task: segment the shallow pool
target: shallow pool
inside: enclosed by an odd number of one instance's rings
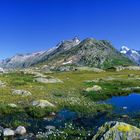
[[[105,103],[107,103],[113,105],[115,108],[115,110],[118,114],[118,112],[121,113],[130,113],[139,112],[140,110],[140,94],[134,93],[131,94],[127,96],[121,96],[113,97],[105,101]]]

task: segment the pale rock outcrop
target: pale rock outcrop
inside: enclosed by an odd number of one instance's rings
[[[14,90],[13,89],[12,94],[15,95],[28,96],[32,95],[31,92],[24,90]]]
[[[39,77],[35,79],[37,82],[44,83],[61,83],[63,82],[59,79],[53,78],[47,78]]]
[[[102,89],[103,88],[97,85],[92,86],[94,87],[90,87],[85,90],[85,91],[89,92],[93,91],[94,92],[101,91]]]
[[[24,135],[26,132],[26,128],[23,126],[18,126],[15,131],[16,134],[20,135]]]
[[[0,88],[2,88],[6,87],[6,83],[1,81],[0,79]]]
[[[14,136],[15,134],[13,130],[9,128],[5,128],[3,131],[3,136],[6,136],[4,137],[9,136]]]
[[[140,129],[134,126],[121,122],[111,121],[112,122],[108,122],[104,124],[104,125],[100,127],[97,133],[93,138],[92,140],[133,140],[140,139]]]
[[[48,107],[55,107],[55,105],[46,100],[35,100],[37,101],[33,101],[32,104],[34,106],[43,108]]]

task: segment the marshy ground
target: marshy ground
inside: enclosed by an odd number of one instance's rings
[[[43,76],[47,79],[53,78],[58,79],[63,82],[45,83],[36,81],[36,75],[32,74],[24,74],[24,72],[15,72],[3,74],[0,75],[0,81],[4,84],[1,84],[0,91],[0,119],[1,117],[0,126],[5,128],[9,128],[14,129],[20,125],[26,126],[28,132],[32,132],[35,134],[42,135],[46,138],[54,139],[59,137],[62,139],[70,139],[74,137],[76,139],[91,139],[92,131],[92,125],[90,128],[88,133],[86,127],[81,127],[75,122],[71,119],[63,124],[61,128],[60,128],[52,134],[51,133],[47,135],[45,132],[45,120],[53,120],[57,115],[57,114],[63,110],[66,110],[76,114],[77,118],[81,121],[89,121],[91,117],[91,121],[100,119],[104,117],[103,113],[108,116],[108,120],[112,120],[114,116],[118,117],[117,114],[112,114],[113,107],[111,105],[103,103],[104,100],[115,96],[127,95],[133,92],[140,92],[140,71],[123,70],[118,72],[101,72],[85,71],[63,72],[56,72],[47,74],[43,73]],[[53,105],[44,107],[33,106],[33,101],[40,101],[42,102],[47,101]],[[13,94],[13,90],[22,90],[27,91],[32,94],[28,96]],[[99,121],[100,125],[104,122]],[[139,121],[137,116],[135,120]],[[40,128],[41,134],[38,134]],[[37,139],[43,139],[41,136]],[[80,120],[82,116],[84,119]],[[38,75],[40,78],[42,75]],[[56,122],[56,127],[58,125]],[[59,120],[57,117],[57,121]]]

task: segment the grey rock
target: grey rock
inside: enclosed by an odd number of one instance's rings
[[[140,139],[140,129],[136,127],[122,122],[118,122],[112,121],[113,122],[108,122],[104,124],[104,125],[99,128],[97,133],[93,138],[92,140],[129,140]]]
[[[53,126],[49,125],[44,128],[47,130],[55,130],[56,129],[55,126]]]
[[[13,130],[9,128],[5,128],[3,131],[3,136],[6,136],[4,137],[9,136],[14,136],[15,134]]]
[[[121,66],[117,66],[112,68],[116,69],[114,70],[117,71],[127,70],[136,71],[140,71],[140,66],[129,66],[125,67]]]
[[[0,67],[0,74],[6,73],[5,72],[5,70],[4,69]]]
[[[11,103],[7,105],[11,107],[13,108],[16,108],[18,106],[15,104]]]
[[[80,66],[82,67],[76,67],[77,70],[84,71],[91,71],[99,73],[101,72],[105,72],[106,71],[98,68],[85,66]]]
[[[6,87],[6,83],[1,81],[0,82],[0,88],[2,88]]]
[[[140,87],[129,87],[121,89],[124,91],[129,91],[127,92],[134,91],[140,90]]]
[[[15,133],[19,135],[23,135],[26,134],[26,128],[23,126],[18,126],[15,131]]]
[[[63,82],[59,79],[51,78],[46,79],[48,78],[39,77],[39,78],[34,79],[38,82],[43,83],[61,83]]]
[[[15,95],[28,96],[32,95],[31,92],[24,90],[14,90],[13,89],[12,94]]]
[[[102,89],[103,88],[97,85],[92,86],[94,87],[90,87],[85,90],[86,91],[88,92],[93,91],[98,92],[96,91],[101,91]]]
[[[31,69],[28,68],[28,69],[21,70],[21,72],[23,72],[25,74],[30,74],[34,76],[35,77],[41,77],[45,78],[47,76],[43,74],[39,72],[38,72],[33,69],[29,68]]]
[[[34,106],[43,108],[48,107],[55,107],[55,105],[54,105],[48,101],[46,100],[35,100],[37,101],[33,101],[32,104]]]
[[[127,115],[121,115],[122,118],[126,118],[126,119],[130,117]]]
[[[129,74],[128,77],[135,77],[135,74]]]

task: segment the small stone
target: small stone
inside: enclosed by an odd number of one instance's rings
[[[120,117],[125,118],[129,118],[129,116],[127,115],[123,115]]]
[[[55,118],[51,116],[49,116],[44,118],[43,119],[43,120],[47,121],[51,121]]]
[[[50,114],[51,116],[55,116],[57,114],[55,112],[51,112]]]
[[[15,104],[11,103],[7,105],[10,107],[15,108],[18,106]]]
[[[135,74],[129,74],[128,77],[135,77]]]
[[[49,125],[44,128],[47,130],[55,130],[56,129],[55,126],[53,126]]]
[[[5,83],[1,81],[0,82],[0,88],[2,88],[6,87],[6,83]]]
[[[15,95],[17,95],[28,96],[32,95],[29,91],[23,90],[13,90],[12,94]]]
[[[3,135],[6,136],[14,136],[15,135],[14,131],[9,128],[5,128],[3,131]]]
[[[16,134],[20,135],[24,135],[26,132],[26,128],[23,126],[18,126],[16,130],[15,131]]]
[[[102,89],[100,86],[96,85],[92,86],[94,87],[90,87],[85,90],[85,91],[89,92],[93,91],[98,92],[96,91],[101,91]]]
[[[35,79],[37,82],[44,83],[62,83],[62,81],[58,79],[54,78],[47,78],[39,77]]]
[[[0,74],[6,73],[5,72],[5,70],[4,69],[0,67]]]

